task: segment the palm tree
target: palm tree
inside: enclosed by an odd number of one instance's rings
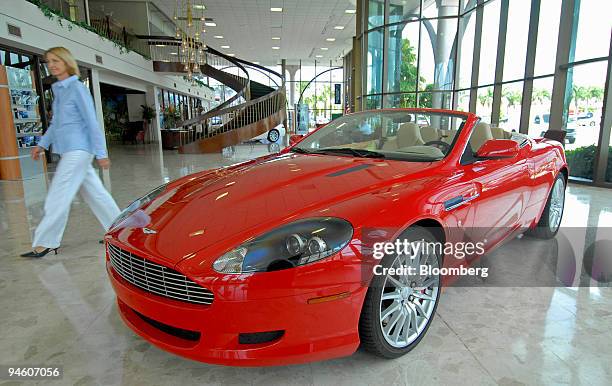
[[[540,103],[538,104],[543,104],[545,100],[546,101],[550,101],[551,97],[551,95],[549,91],[545,89],[534,89],[533,93],[532,94],[532,99],[537,101]]]

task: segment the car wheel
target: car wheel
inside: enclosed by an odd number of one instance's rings
[[[419,343],[428,330],[438,305],[440,290],[440,275],[418,275],[420,265],[428,265],[435,269],[441,267],[442,258],[436,253],[435,248],[428,253],[418,248],[419,252],[415,253],[413,258],[409,255],[387,255],[379,262],[383,268],[398,267],[403,265],[415,267],[417,275],[375,275],[368,290],[361,313],[359,325],[359,330],[362,347],[368,351],[386,358],[396,358],[409,352]],[[438,242],[432,234],[424,228],[418,227],[411,227],[400,238],[411,243],[434,243]]]
[[[564,176],[560,173],[559,173],[554,183],[550,193],[545,207],[541,217],[535,228],[529,230],[528,233],[531,236],[542,239],[549,239],[554,237],[557,233],[559,229],[564,210],[565,192],[566,186]]]
[[[592,121],[588,124],[591,126],[595,126],[596,124],[596,122],[594,121]]]
[[[268,131],[267,137],[268,141],[274,143],[278,141],[280,137],[280,133],[279,130],[275,129],[272,129]]]

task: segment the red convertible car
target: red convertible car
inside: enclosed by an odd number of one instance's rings
[[[162,186],[130,204],[105,237],[108,273],[117,296],[118,310],[127,325],[146,340],[167,351],[203,362],[241,366],[277,365],[306,362],[350,355],[360,346],[387,359],[404,355],[422,340],[434,316],[443,285],[454,275],[444,275],[444,268],[467,267],[475,260],[444,250],[393,250],[398,240],[446,245],[470,239],[481,244],[477,257],[524,231],[542,238],[554,237],[561,223],[568,172],[561,143],[492,128],[473,114],[446,110],[398,109],[370,111],[343,116],[303,138],[278,153],[232,166],[193,174]],[[429,270],[390,269],[428,266]]]

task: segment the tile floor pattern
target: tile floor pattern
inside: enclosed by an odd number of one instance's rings
[[[43,178],[23,182],[0,182],[0,364],[57,364],[65,367],[65,379],[54,384],[99,385],[234,384],[273,385],[309,384],[314,385],[398,384],[417,385],[446,384],[485,385],[558,385],[569,384],[612,385],[612,289],[596,287],[466,288],[447,288],[442,296],[437,314],[427,335],[414,351],[396,360],[382,360],[360,350],[350,357],[302,365],[265,368],[235,368],[209,365],[180,358],[155,348],[125,327],[117,314],[113,293],[105,273],[102,246],[98,244],[102,230],[84,203],[79,200],[74,202],[60,255],[25,261],[16,255],[29,249],[31,233],[41,216],[46,184]],[[120,206],[125,207],[131,200],[166,181],[197,171],[252,158],[269,152],[264,145],[245,145],[221,155],[180,155],[151,146],[132,146],[111,148],[113,167],[106,177]],[[567,199],[566,225],[610,226],[612,222],[612,190],[570,185]]]

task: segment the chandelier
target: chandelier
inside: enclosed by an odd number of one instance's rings
[[[174,16],[174,20],[176,28],[176,38],[181,41],[179,56],[180,62],[187,73],[187,78],[192,81],[192,74],[200,72],[200,65],[206,64],[205,50],[206,46],[202,43],[205,31],[205,20],[204,13],[205,7],[201,0],[176,0],[176,6]]]

